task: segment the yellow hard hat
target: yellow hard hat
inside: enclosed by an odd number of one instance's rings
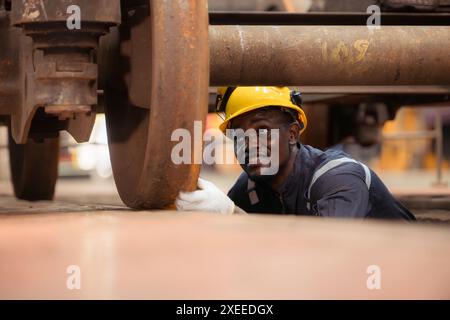
[[[224,134],[229,127],[231,120],[239,116],[254,110],[270,106],[277,106],[295,110],[298,116],[298,120],[303,126],[300,133],[303,133],[307,126],[307,119],[305,114],[301,107],[301,103],[300,92],[292,91],[287,87],[261,86],[254,86],[252,87],[223,87],[218,89],[218,94],[216,106],[217,111],[225,111],[225,119],[219,127]]]

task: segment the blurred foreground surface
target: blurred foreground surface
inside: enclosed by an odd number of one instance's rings
[[[11,196],[7,183],[3,183],[0,194],[0,299],[92,299],[302,299],[306,298],[325,299],[367,298],[371,299],[412,298],[450,298],[450,229],[448,224],[414,224],[331,220],[285,216],[224,216],[195,213],[178,213],[173,211],[133,212],[124,207],[118,198],[112,181],[97,183],[86,181],[71,180],[59,182],[56,201],[34,203],[18,201]],[[367,268],[374,265],[381,270],[381,290],[369,290],[367,286]],[[81,273],[81,290],[68,290],[68,266],[79,266]]]

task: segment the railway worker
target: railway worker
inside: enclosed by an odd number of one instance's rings
[[[181,192],[176,201],[177,209],[183,211],[202,211],[224,213],[255,213],[288,214],[351,218],[375,218],[415,220],[413,214],[395,199],[377,175],[365,165],[354,160],[341,151],[332,150],[322,151],[307,145],[300,144],[300,136],[307,127],[307,118],[301,107],[301,98],[300,94],[285,87],[231,87],[219,89],[217,108],[225,111],[225,118],[219,129],[224,132],[240,129],[245,132],[252,129],[258,132],[277,131],[278,171],[272,175],[262,174],[268,164],[257,161],[252,162],[249,155],[251,146],[250,139],[234,139],[235,155],[245,154],[245,160],[241,164],[243,172],[229,192],[227,196],[211,182],[200,179],[198,183],[199,190],[192,192]],[[267,154],[275,150],[272,138],[271,143],[267,143]],[[261,140],[258,135],[258,148]]]

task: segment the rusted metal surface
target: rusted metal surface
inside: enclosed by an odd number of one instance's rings
[[[448,48],[450,40],[450,27],[404,27],[386,26],[376,31],[363,27],[330,26],[326,27],[288,26],[211,26],[209,35],[211,51],[211,86],[230,85],[287,85],[310,86],[323,85],[450,85],[450,52]]]
[[[26,214],[22,211],[2,209],[0,215],[0,299],[271,299],[450,299],[450,233],[449,228],[406,224],[345,221],[291,217],[259,216],[224,216],[167,212],[151,212],[107,211],[61,212],[61,205],[51,210],[41,210],[40,214]],[[81,290],[69,290],[66,285],[69,275],[66,268],[73,265],[81,268]],[[381,290],[368,290],[368,266],[377,265],[381,273]]]
[[[79,142],[88,141],[95,119],[97,100],[97,79],[98,75],[96,58],[99,37],[107,33],[110,26],[120,22],[120,0],[91,2],[93,1],[82,0],[70,2],[64,1],[13,1],[10,12],[0,12],[0,38],[2,45],[0,53],[0,114],[8,115],[3,121],[10,126],[10,151],[12,179],[16,196],[22,199],[33,200],[52,199],[56,182],[59,150],[58,145],[58,132],[65,129]],[[78,5],[81,10],[82,25],[80,30],[69,30],[66,24],[68,16],[73,13],[67,10],[70,5]]]
[[[11,19],[13,24],[18,25],[41,22],[62,22],[66,25],[67,19],[73,14],[73,10],[68,12],[68,7],[74,5],[78,6],[81,10],[82,23],[94,22],[109,25],[115,25],[119,24],[121,20],[120,9],[120,0],[98,0],[94,1],[84,0],[59,1],[51,0],[12,0],[12,10]]]
[[[198,164],[191,165],[187,164],[175,165],[171,158],[172,149],[177,142],[171,142],[171,136],[175,129],[186,129],[193,134],[194,130],[194,121],[205,121],[207,111],[209,63],[208,32],[208,20],[206,0],[198,1],[179,0],[175,1],[151,1],[151,18],[148,33],[151,33],[151,55],[146,57],[151,63],[151,78],[146,84],[151,96],[150,111],[133,105],[129,100],[126,83],[129,78],[129,55],[136,52],[129,50],[130,25],[126,21],[121,25],[119,34],[112,33],[105,42],[112,44],[117,43],[119,47],[106,50],[114,54],[100,62],[102,70],[109,70],[113,73],[105,78],[106,117],[112,166],[117,187],[120,195],[125,204],[133,208],[158,208],[172,205],[180,190],[195,190],[200,168]],[[200,146],[192,145],[193,153],[200,151]],[[125,40],[125,46],[120,47],[120,39]],[[113,70],[107,66],[114,66]]]
[[[151,81],[149,52],[151,44],[150,36],[144,31],[148,28],[149,20],[145,15],[146,8],[140,7],[133,10],[130,20],[132,26],[129,38],[123,46],[130,57],[130,70],[129,75],[126,79],[130,101],[137,106],[149,108],[150,102],[150,91],[145,89],[145,85]],[[277,12],[267,13],[243,13],[213,12],[209,14],[211,24],[231,23],[259,25],[276,24],[288,25],[315,24],[365,24],[368,16],[362,13],[318,13],[296,14]],[[433,86],[427,85],[403,86],[398,85],[394,86],[381,85],[373,86],[363,86],[359,85],[349,86],[338,85],[334,82],[333,85],[302,86],[302,92],[306,94],[326,93],[339,94],[365,94],[428,95],[432,96],[427,100],[442,101],[450,92],[450,86],[440,85]],[[395,25],[403,23],[410,25],[445,25],[450,23],[450,14],[399,14],[387,13],[383,21],[384,25]],[[211,57],[223,58],[222,52],[212,53]],[[313,99],[324,100],[330,98],[322,96]],[[304,46],[312,46],[309,42]],[[213,67],[216,61],[211,61]],[[130,39],[141,39],[134,41]],[[252,63],[253,59],[247,62]]]
[[[19,60],[20,62],[19,53],[20,41],[19,41],[21,34],[19,29],[10,28],[10,21],[9,16],[6,11],[0,10],[0,79],[0,115],[8,115],[12,113],[14,109],[19,107],[19,89],[18,87],[20,68]]]
[[[10,27],[4,29],[8,41],[6,45],[14,47],[14,64],[18,65],[14,73],[16,82],[9,89],[9,95],[14,98],[15,104],[8,109],[11,116],[11,131],[16,143],[26,143],[33,123],[41,124],[54,116],[60,123],[56,130],[67,129],[78,142],[84,142],[88,140],[94,123],[97,100],[97,82],[98,74],[96,60],[96,53],[98,49],[98,38],[108,32],[108,27],[120,23],[120,0],[91,2],[93,1],[81,0],[69,2],[61,1],[12,1],[11,24],[21,27],[23,34],[17,34],[18,28]],[[74,13],[67,8],[72,5],[76,5],[80,8],[82,16],[81,30],[69,30],[66,25],[68,17]],[[43,119],[35,117],[39,107],[50,112]]]
[[[53,106],[49,106],[45,107],[45,113],[50,115],[54,115],[58,116],[60,120],[64,120],[71,117],[75,114],[75,115],[80,114],[85,114],[91,112],[91,106],[87,105],[73,105],[75,106],[67,105],[51,105]]]
[[[123,53],[130,57],[129,64],[129,74],[125,79],[128,90],[128,94],[130,101],[133,105],[142,107],[149,108],[151,103],[151,90],[148,89],[151,83],[152,69],[152,61],[148,58],[152,56],[152,37],[151,28],[150,9],[148,5],[141,5],[141,6],[130,8],[128,14],[127,24],[130,26],[129,39],[123,40],[121,45]]]

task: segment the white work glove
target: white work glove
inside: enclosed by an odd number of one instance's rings
[[[175,203],[178,210],[181,211],[199,211],[226,214],[232,214],[235,209],[235,205],[233,201],[217,187],[212,183],[203,179],[199,178],[198,185],[199,190],[192,192],[181,192],[177,198]]]

